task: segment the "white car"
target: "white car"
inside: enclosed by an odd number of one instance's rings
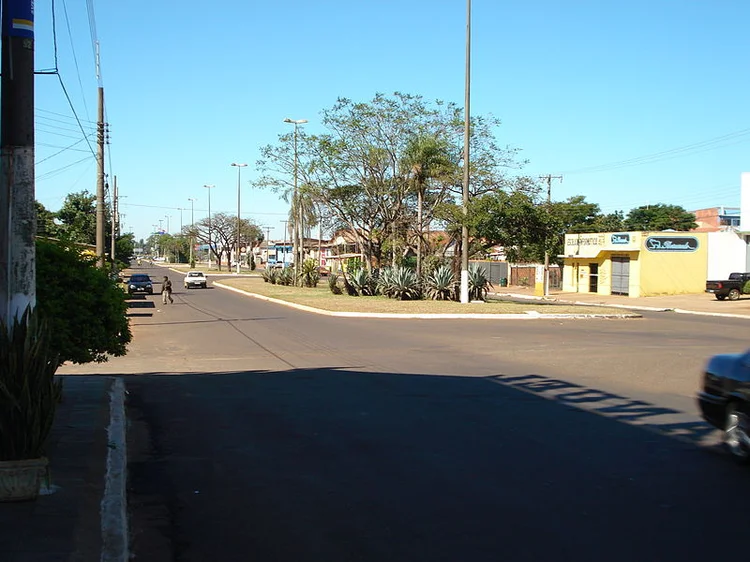
[[[194,287],[205,288],[207,287],[207,279],[204,273],[200,271],[188,271],[184,279],[184,285],[185,289],[189,289]]]

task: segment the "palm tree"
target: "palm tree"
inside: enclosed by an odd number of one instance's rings
[[[421,276],[422,262],[422,248],[424,223],[423,216],[423,208],[425,196],[430,180],[437,180],[447,177],[455,165],[450,156],[449,145],[446,141],[434,135],[420,134],[414,136],[408,141],[401,164],[404,175],[411,181],[417,196],[417,274]]]

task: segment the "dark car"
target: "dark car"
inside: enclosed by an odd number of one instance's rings
[[[729,279],[725,280],[710,280],[706,282],[706,292],[714,294],[717,300],[724,300],[728,298],[731,301],[738,300],[742,294],[747,294],[745,288],[750,278],[750,272],[740,273],[742,272],[734,272],[729,275]]]
[[[150,277],[146,274],[134,274],[130,276],[127,285],[129,294],[143,292],[149,294],[153,294],[153,286]]]
[[[726,448],[736,460],[743,464],[750,464],[750,350],[743,353],[716,355],[710,358],[704,370],[702,390],[698,395],[698,402],[704,419],[712,425],[723,431],[723,440]]]

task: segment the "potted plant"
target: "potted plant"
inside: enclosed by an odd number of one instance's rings
[[[22,501],[35,499],[48,466],[45,450],[57,406],[62,394],[62,382],[53,380],[59,364],[58,356],[50,349],[48,332],[36,313],[28,309],[20,318],[14,318],[9,326],[0,319],[0,501]]]

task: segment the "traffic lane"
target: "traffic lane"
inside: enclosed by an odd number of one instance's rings
[[[734,466],[727,458],[639,428],[530,394],[492,379],[314,369],[265,374],[241,373],[220,376],[142,377],[128,379],[130,419],[148,436],[131,444],[131,505],[136,558],[144,560],[163,560],[149,553],[171,551],[181,560],[444,560],[637,560],[698,559],[744,553],[745,510],[740,498],[750,492],[747,472]],[[161,513],[159,533],[142,530],[154,524],[153,513]]]

